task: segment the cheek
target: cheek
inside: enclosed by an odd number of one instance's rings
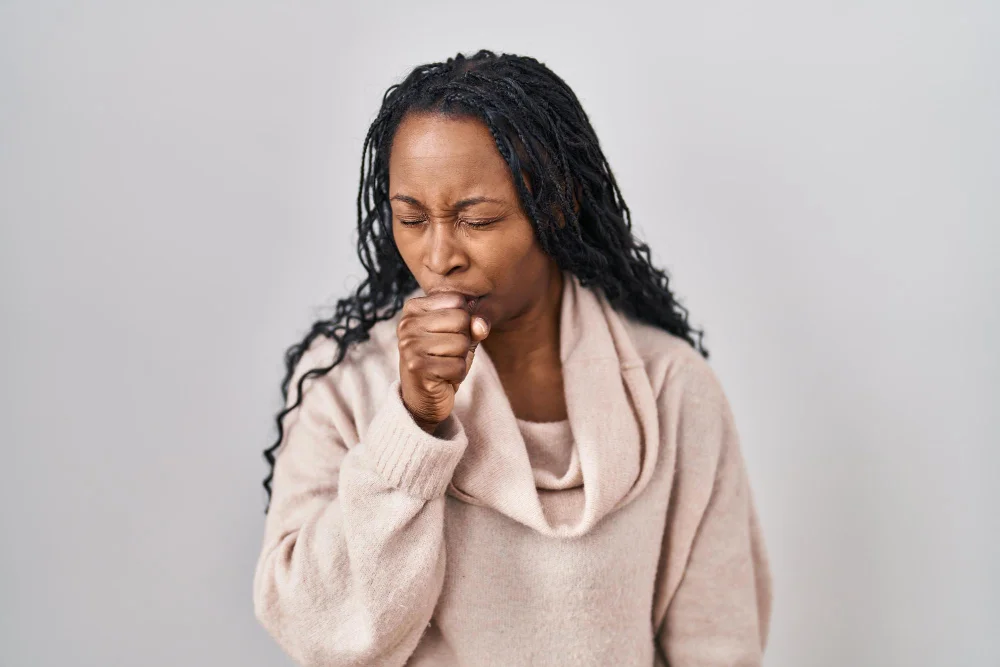
[[[497,277],[502,275],[514,281],[529,278],[533,271],[533,267],[543,265],[547,257],[535,239],[533,230],[528,222],[524,221],[523,225],[512,226],[502,234],[486,239],[477,250],[476,255],[477,263],[488,268]]]
[[[420,238],[414,235],[400,232],[398,224],[393,223],[393,238],[396,246],[405,263],[412,269],[415,262],[419,261],[420,247]]]

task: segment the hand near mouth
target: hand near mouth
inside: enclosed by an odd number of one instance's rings
[[[454,406],[455,393],[471,367],[477,345],[489,335],[490,325],[486,318],[475,313],[479,304],[479,299],[452,291],[436,291],[426,296],[410,298],[406,303],[397,329],[401,391],[404,404],[418,425],[429,433],[433,433],[437,426],[451,414]]]

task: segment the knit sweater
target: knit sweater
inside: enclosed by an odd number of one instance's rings
[[[306,381],[302,404],[285,418],[285,437],[276,455],[272,498],[252,587],[255,615],[278,644],[300,665],[365,666],[663,665],[661,652],[673,667],[759,665],[767,636],[771,602],[771,577],[730,405],[711,367],[685,340],[614,310],[601,292],[565,273],[560,315],[560,354],[568,419],[564,425],[519,422],[486,350],[482,345],[457,393],[452,414],[430,435],[414,422],[401,399],[395,317],[373,326],[369,340],[348,347],[344,361],[327,374]],[[330,364],[336,344],[324,338],[304,354],[292,383],[308,369]],[[547,431],[562,441],[547,452],[537,441]]]

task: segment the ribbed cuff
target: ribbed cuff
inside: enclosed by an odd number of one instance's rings
[[[464,429],[456,417],[451,415],[439,425],[435,435],[428,434],[414,420],[402,401],[399,379],[390,384],[386,401],[374,416],[365,438],[365,450],[372,466],[395,487],[426,500],[444,495],[456,467],[464,453],[468,442]]]

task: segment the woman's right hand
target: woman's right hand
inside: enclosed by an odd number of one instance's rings
[[[473,309],[464,295],[454,292],[439,292],[428,296],[411,298],[404,304],[403,313],[397,327],[402,401],[418,425],[428,433],[433,433],[438,424],[450,415],[454,406],[455,393],[471,367],[476,347],[489,333],[489,323],[482,316],[470,314]]]

